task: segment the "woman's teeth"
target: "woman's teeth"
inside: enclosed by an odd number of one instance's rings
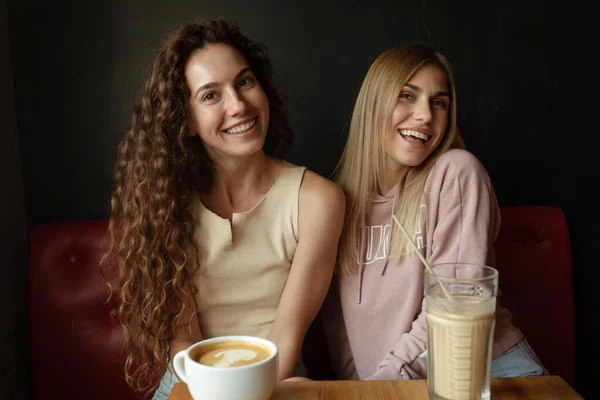
[[[420,139],[425,143],[430,137],[429,135],[417,131],[411,130],[398,130],[399,133],[403,136],[411,136]]]
[[[232,128],[225,131],[225,133],[229,134],[234,135],[240,134],[245,132],[254,126],[256,122],[256,118],[255,118],[250,121],[246,123],[238,125]]]

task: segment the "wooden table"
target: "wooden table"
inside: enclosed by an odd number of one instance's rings
[[[411,380],[407,381],[308,381],[279,383],[270,400],[368,400],[424,400],[428,399],[427,385],[426,380]],[[494,378],[491,383],[492,395],[492,400],[515,400],[519,399],[542,400],[561,400],[582,399],[563,379],[557,376],[544,376],[542,377],[503,378]],[[172,390],[169,400],[192,400],[185,383],[178,383]]]

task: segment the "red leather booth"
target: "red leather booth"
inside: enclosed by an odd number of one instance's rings
[[[65,399],[114,400],[139,398],[127,387],[123,377],[123,368],[125,357],[120,327],[116,318],[116,296],[107,302],[108,290],[99,268],[100,261],[108,247],[106,232],[107,222],[103,220],[48,223],[36,226],[30,232],[28,254],[28,294],[30,355],[33,399],[53,398],[58,395]],[[548,207],[512,207],[502,209],[503,225],[496,247],[503,299],[513,313],[516,323],[525,333],[530,343],[552,374],[560,375],[573,386],[574,329],[571,257],[568,230],[561,210]],[[320,322],[318,317],[306,336],[304,353],[309,375],[317,380],[331,378]],[[106,271],[108,277],[112,279],[117,275],[114,268]]]
[[[100,271],[100,261],[109,246],[106,234],[107,220],[50,223],[34,227],[29,236],[28,259],[28,295],[30,356],[33,399],[55,398],[96,400],[107,399],[121,400],[138,398],[128,387],[123,376],[125,356],[120,326],[116,317],[117,299],[114,295],[108,304],[108,289]],[[116,277],[115,269],[106,269],[108,279]]]

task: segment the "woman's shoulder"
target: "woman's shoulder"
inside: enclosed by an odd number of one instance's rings
[[[456,190],[461,190],[467,187],[472,188],[482,185],[491,185],[489,174],[483,165],[476,156],[467,150],[459,149],[451,149],[442,154],[435,163],[427,179],[425,190],[427,192],[437,192],[442,186],[448,190],[456,185]]]
[[[338,184],[311,170],[304,166],[296,165],[288,161],[284,161],[284,166],[293,170],[303,171],[303,175],[300,189],[300,193],[310,197],[324,197],[322,198],[344,199],[344,192]]]
[[[296,165],[286,160],[284,162],[284,168],[288,169],[288,171],[296,171],[301,174],[300,191],[300,201],[305,203],[322,202],[338,204],[345,204],[345,196],[343,191],[338,184],[311,170],[304,166]]]
[[[343,191],[339,185],[315,172],[307,169],[304,174],[303,180],[301,185],[300,192],[301,200],[304,199],[311,203],[316,202],[323,202],[340,205],[345,204],[345,197]]]
[[[441,155],[435,163],[433,173],[455,173],[460,175],[471,174],[482,174],[487,175],[487,172],[485,168],[478,158],[472,153],[463,149],[450,149]]]
[[[338,184],[324,177],[317,173],[307,169],[304,174],[300,189],[299,198],[299,211],[300,227],[304,227],[302,231],[305,237],[313,237],[308,240],[327,240],[322,235],[331,235],[334,231],[339,237],[345,214],[345,210],[346,204],[344,192]]]
[[[332,210],[345,209],[345,196],[343,191],[338,184],[311,170],[305,167],[299,166],[286,161],[285,167],[295,169],[301,169],[303,172],[302,180],[300,186],[299,199],[301,211],[309,211],[302,214],[310,214],[316,216],[331,212]]]

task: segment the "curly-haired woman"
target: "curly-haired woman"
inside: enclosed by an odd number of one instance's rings
[[[176,379],[168,364],[174,354],[205,338],[234,334],[264,337],[276,342],[280,353],[279,380],[299,374],[301,345],[307,329],[321,306],[331,280],[345,209],[344,194],[336,184],[312,172],[283,160],[294,139],[282,101],[272,81],[272,68],[265,47],[246,38],[233,23],[215,19],[185,25],[170,36],[159,50],[133,116],[132,127],[121,144],[115,173],[116,187],[111,202],[112,213],[110,227],[119,266],[120,317],[129,351],[125,376],[131,386],[142,391],[150,391],[159,386],[153,398],[166,399]]]

